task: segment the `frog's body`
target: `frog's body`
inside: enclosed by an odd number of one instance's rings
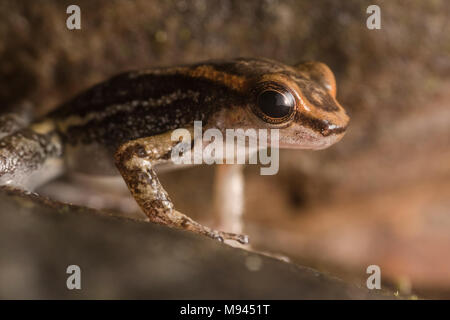
[[[194,121],[202,120],[204,130],[214,128],[221,130],[239,128],[280,128],[280,147],[318,149],[324,148],[339,140],[343,136],[349,119],[344,110],[335,99],[336,90],[334,76],[325,64],[310,62],[291,67],[267,59],[236,59],[227,61],[213,61],[194,65],[124,73],[91,88],[27,127],[10,134],[0,140],[0,183],[32,188],[68,170],[94,174],[121,174],[137,202],[151,221],[194,231],[214,237],[246,241],[243,236],[210,230],[175,210],[167,194],[160,184],[153,168],[157,164],[171,162],[170,155],[173,147],[179,143],[171,140],[171,133],[178,128],[192,129]]]

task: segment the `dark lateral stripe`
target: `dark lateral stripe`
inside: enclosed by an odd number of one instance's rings
[[[192,124],[194,120],[207,121],[208,117],[219,108],[231,103],[238,98],[227,95],[223,95],[223,101],[220,97],[214,101],[212,105],[205,95],[197,97],[199,99],[186,98],[174,101],[160,108],[154,108],[150,106],[138,106],[131,111],[120,111],[104,117],[90,120],[80,125],[76,124],[68,127],[66,131],[61,133],[65,142],[72,145],[81,144],[90,144],[93,142],[101,143],[110,148],[116,148],[122,143],[127,141],[149,136],[160,134],[174,129],[187,126]]]
[[[92,112],[105,110],[108,106],[116,104],[124,104],[136,100],[157,99],[178,91],[185,91],[189,90],[211,95],[216,94],[225,94],[233,97],[239,94],[236,90],[219,82],[214,81],[200,77],[192,77],[188,75],[179,73],[175,74],[144,74],[137,77],[130,77],[130,73],[124,73],[91,88],[77,96],[67,103],[56,109],[50,116],[56,118],[63,118],[75,115],[82,117]]]
[[[338,134],[342,133],[346,131],[347,126],[343,127],[338,127],[331,129],[329,128],[329,124],[325,122],[322,120],[310,117],[299,112],[297,112],[296,117],[296,121],[300,122],[313,130],[317,132],[319,132],[324,136],[329,136],[333,134]]]

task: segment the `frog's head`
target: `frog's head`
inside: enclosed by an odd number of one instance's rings
[[[325,64],[318,62],[306,62],[291,67],[278,64],[274,67],[274,72],[263,73],[256,82],[252,85],[250,90],[253,101],[249,104],[252,113],[268,127],[280,129],[280,147],[285,148],[310,149],[323,149],[342,139],[348,125],[349,119],[344,109],[336,99],[336,83],[333,73]]]
[[[232,61],[217,61],[208,65],[199,65],[189,71],[191,76],[207,78],[231,90],[225,91],[229,103],[227,108],[221,108],[217,117],[212,117],[212,122],[216,128],[279,128],[279,146],[283,148],[312,149],[323,149],[342,139],[348,125],[349,119],[344,109],[336,99],[336,83],[333,73],[325,64],[318,62],[306,62],[291,66],[286,65],[267,59],[256,59],[240,58]],[[234,92],[236,99],[231,99]],[[217,96],[223,94],[222,90]]]

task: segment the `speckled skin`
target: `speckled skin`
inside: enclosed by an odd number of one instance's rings
[[[32,188],[68,170],[99,174],[121,174],[134,197],[150,221],[170,226],[189,230],[218,239],[230,239],[245,243],[249,240],[245,236],[212,230],[199,224],[175,209],[167,193],[160,184],[154,169],[155,165],[170,162],[171,149],[178,143],[170,140],[172,130],[179,128],[191,129],[195,119],[203,121],[205,130],[212,127],[221,130],[237,128],[280,128],[280,147],[287,148],[322,149],[338,141],[344,134],[348,121],[345,111],[335,99],[336,89],[334,76],[326,65],[316,62],[307,62],[292,67],[266,59],[242,59],[213,61],[187,66],[161,68],[123,73],[93,87],[58,108],[43,118],[20,130],[17,124],[9,135],[0,140],[0,183]],[[285,119],[276,122],[260,113],[256,104],[258,93],[272,85],[286,88],[295,98],[295,112]]]

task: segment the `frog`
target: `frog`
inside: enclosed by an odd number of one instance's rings
[[[217,230],[203,225],[176,209],[169,195],[160,183],[156,168],[174,165],[171,155],[180,142],[172,137],[175,130],[182,128],[192,131],[194,121],[202,121],[204,131],[213,128],[225,133],[226,129],[246,128],[279,130],[277,145],[280,149],[324,149],[341,140],[348,126],[349,118],[346,111],[336,99],[336,79],[330,68],[322,62],[306,61],[291,65],[265,58],[234,58],[236,59],[211,60],[187,65],[159,67],[123,72],[85,90],[45,115],[25,122],[24,117],[13,116],[14,109],[0,115],[0,143],[0,185],[32,190],[68,172],[78,172],[90,175],[121,176],[148,221],[170,227],[189,231],[222,241],[229,240],[244,244],[249,242],[248,236],[240,233]],[[10,125],[14,118],[17,123]]]

